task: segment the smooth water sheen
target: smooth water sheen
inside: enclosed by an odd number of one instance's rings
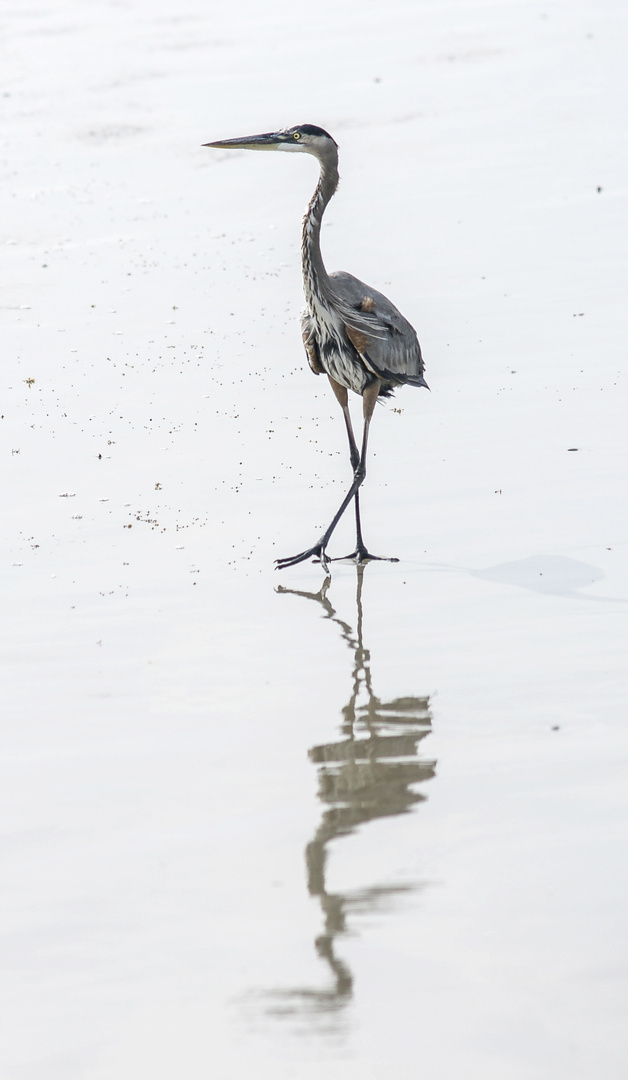
[[[625,497],[627,392],[625,387],[627,14],[612,2],[374,4],[208,6],[200,1],[42,2],[8,10],[3,17],[2,470],[3,565],[1,1010],[3,1080],[292,1079],[620,1080],[628,1054],[626,1031],[628,516]],[[309,373],[300,338],[300,217],[316,181],[316,163],[304,156],[205,150],[202,142],[302,122],[321,124],[339,141],[342,183],[326,214],[321,243],[329,271],[344,268],[388,295],[420,333],[431,391],[405,389],[374,414],[361,512],[368,549],[399,563],[332,564],[331,581],[310,562],[277,574],[272,562],[314,543],[340,503],[351,477],[342,415],[324,379]],[[332,557],[354,549],[350,512],[329,545]]]

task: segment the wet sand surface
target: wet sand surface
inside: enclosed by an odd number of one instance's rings
[[[3,15],[2,442],[3,499],[2,918],[3,1077],[14,1080],[378,1077],[497,1080],[616,1080],[625,1074],[628,965],[626,937],[628,546],[625,328],[627,195],[625,11],[613,3],[403,4],[236,5],[224,10],[198,2],[44,3],[18,6]],[[317,179],[311,158],[202,150],[201,142],[308,122],[328,128],[340,144],[341,186],[326,215],[322,243],[328,269],[347,269],[388,295],[419,330],[431,393],[406,388],[374,415],[362,508],[366,545],[400,563],[332,564],[331,579],[310,562],[277,574],[272,563],[315,542],[351,482],[343,421],[325,379],[310,375],[300,341],[300,216]],[[329,545],[333,556],[353,549],[350,513]]]

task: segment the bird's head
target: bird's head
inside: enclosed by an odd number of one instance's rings
[[[240,138],[227,139],[203,144],[208,147],[226,149],[275,150],[293,152],[308,153],[322,160],[337,156],[337,145],[331,136],[323,129],[313,125],[305,124],[269,133]]]

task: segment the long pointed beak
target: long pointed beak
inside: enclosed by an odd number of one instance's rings
[[[211,142],[202,145],[211,148],[238,149],[265,150],[274,150],[278,148],[284,140],[279,133],[266,133],[247,137],[228,139]]]

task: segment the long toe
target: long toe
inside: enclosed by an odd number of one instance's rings
[[[331,561],[349,561],[354,562],[358,565],[363,565],[371,561],[387,561],[395,563],[400,561],[395,557],[381,557],[373,555],[364,548],[355,550],[352,554],[330,560]]]
[[[276,569],[284,569],[291,566],[296,565],[310,558],[314,558],[318,557],[323,565],[324,569],[327,569],[327,561],[320,544],[318,544],[313,547],[295,556],[282,559],[275,560]]]

